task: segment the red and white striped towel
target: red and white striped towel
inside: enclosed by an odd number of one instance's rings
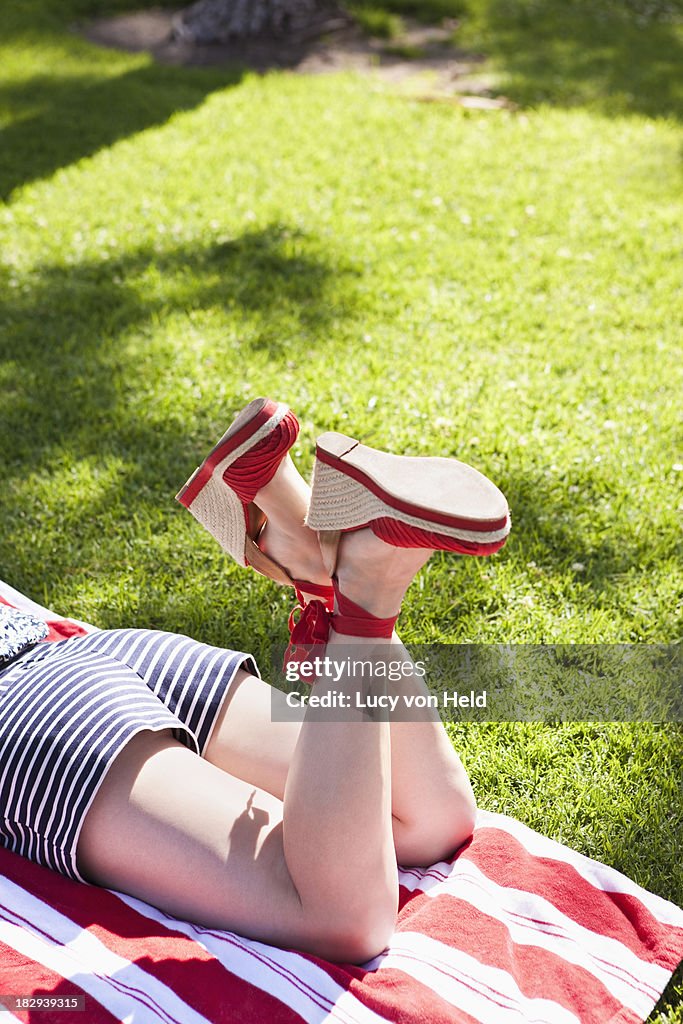
[[[322,1024],[323,1020],[347,1024],[474,1024],[632,1024],[646,1020],[683,955],[683,912],[617,872],[544,837],[509,817],[480,811],[473,838],[451,863],[401,871],[401,910],[389,951],[363,967],[339,965],[180,921],[130,897],[71,881],[0,849],[0,993],[14,995],[85,996],[86,1014],[67,1010],[39,1012],[43,1024],[102,1024],[124,1020],[142,1024],[204,1024],[227,1021],[254,1024]],[[36,612],[39,607],[0,583],[0,599]],[[55,635],[73,633],[74,625],[41,608],[44,618],[53,620]],[[3,1013],[1,1021],[33,1020],[32,1015],[20,1011]],[[79,622],[77,630],[94,628]]]

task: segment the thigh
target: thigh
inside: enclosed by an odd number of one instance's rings
[[[206,926],[223,928],[271,943],[306,947],[307,930],[299,898],[288,872],[283,850],[281,801],[257,787],[229,775],[174,740],[171,733],[142,732],[132,739],[112,764],[84,820],[76,848],[79,871],[86,880],[132,895],[172,914]]]
[[[241,668],[236,675],[232,686],[217,716],[203,755],[210,762],[225,771],[283,800],[286,779],[301,727],[301,722],[273,721],[273,710],[286,707],[283,693]]]

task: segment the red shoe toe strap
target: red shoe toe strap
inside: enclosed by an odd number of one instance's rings
[[[340,592],[337,579],[333,577],[333,584],[338,610],[332,617],[332,627],[337,634],[361,637],[390,638],[399,613],[390,618],[383,619],[376,617],[360,606],[346,597]]]
[[[227,468],[223,474],[224,481],[238,496],[245,506],[253,501],[258,491],[269,483],[286,454],[295,442],[299,431],[299,425],[294,413],[289,410],[277,426],[258,443],[249,449]]]

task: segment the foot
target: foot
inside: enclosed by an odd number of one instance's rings
[[[295,467],[288,454],[282,461],[271,481],[259,491],[255,498],[255,504],[267,515],[267,522],[258,539],[258,546],[268,556],[288,571],[292,579],[330,586],[331,582],[328,574],[324,567],[316,533],[303,524],[309,502],[310,489]]]

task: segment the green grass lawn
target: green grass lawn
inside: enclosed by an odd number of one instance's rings
[[[464,12],[461,38],[485,53],[517,111],[474,112],[407,99],[355,76],[320,77],[155,67],[147,57],[96,49],[68,30],[74,18],[102,8],[92,0],[6,0],[0,11],[0,434],[2,441],[0,575],[35,598],[104,626],[141,625],[190,632],[203,640],[252,649],[266,663],[273,637],[284,641],[290,594],[231,563],[172,497],[241,404],[266,393],[292,404],[303,424],[293,455],[308,474],[316,431],[337,429],[399,453],[457,455],[493,477],[509,497],[514,523],[509,545],[490,561],[436,555],[409,593],[400,624],[406,640],[454,642],[668,642],[680,639],[682,606],[681,263],[683,228],[680,59],[683,31],[670,6],[474,0]],[[683,904],[681,734],[674,724],[509,724],[452,726],[480,801],[619,869],[662,896]],[[683,1024],[681,975],[652,1021]]]

